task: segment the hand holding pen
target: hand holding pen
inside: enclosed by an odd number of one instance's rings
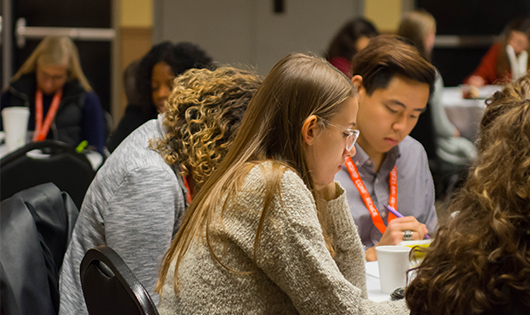
[[[388,205],[384,205],[384,206],[387,210],[393,214],[398,218],[400,218],[405,217],[401,214],[396,210],[390,206]],[[424,235],[424,239],[430,239],[429,235],[425,234]]]

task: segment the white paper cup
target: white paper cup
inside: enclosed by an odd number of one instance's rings
[[[381,287],[381,293],[390,294],[397,288],[406,286],[406,273],[410,267],[409,255],[411,248],[402,246],[376,246],[379,270],[379,275]]]
[[[27,129],[29,114],[29,108],[25,107],[8,107],[3,109],[1,113],[3,121],[3,128],[5,132],[5,141],[8,151],[12,151],[26,144]]]

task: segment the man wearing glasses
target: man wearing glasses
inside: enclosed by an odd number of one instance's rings
[[[408,136],[417,122],[419,116],[425,109],[432,90],[435,77],[435,69],[414,47],[394,36],[380,36],[371,40],[370,44],[355,56],[352,62],[353,84],[357,87],[359,107],[356,129],[360,131],[355,147],[357,154],[347,159],[342,169],[335,178],[345,188],[351,212],[355,221],[369,261],[377,259],[375,247],[381,245],[394,245],[404,240],[423,239],[427,232],[433,233],[437,224],[437,217],[434,205],[434,186],[425,151],[420,143]],[[398,218],[384,206],[391,206],[405,217]]]

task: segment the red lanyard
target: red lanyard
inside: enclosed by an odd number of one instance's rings
[[[192,200],[191,196],[192,190],[191,192],[191,187],[188,183],[188,179],[187,181],[186,177],[182,177],[184,184],[187,190],[186,195],[186,200],[189,206],[189,203],[190,205]],[[190,176],[190,181],[191,181],[191,177]],[[191,175],[187,175],[189,176]]]
[[[37,90],[35,97],[36,114],[35,129],[33,137],[33,141],[41,141],[45,140],[49,131],[52,122],[57,112],[62,96],[62,90],[56,93],[53,98],[52,102],[45,119],[44,124],[43,123],[43,96],[41,91]]]
[[[357,168],[350,157],[347,157],[345,163],[346,166],[353,182],[360,194],[362,199],[371,215],[372,220],[374,224],[383,235],[386,230],[386,227],[377,209],[360,176]],[[396,167],[394,167],[390,174],[389,182],[390,186],[389,205],[395,209],[397,209],[397,174]],[[389,217],[388,220],[389,222],[396,218],[394,214],[388,213]]]

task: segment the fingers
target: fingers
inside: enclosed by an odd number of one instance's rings
[[[385,232],[379,243],[381,245],[396,245],[402,241],[403,241],[403,235],[404,231],[411,230],[413,233],[413,240],[422,240],[424,236],[428,231],[425,225],[420,223],[412,216],[407,217],[399,218],[394,219],[389,223]]]

